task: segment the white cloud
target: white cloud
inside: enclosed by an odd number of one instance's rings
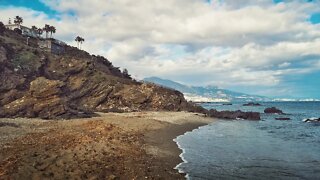
[[[147,76],[160,76],[182,81],[187,83],[206,84],[213,83],[223,86],[238,85],[267,86],[274,86],[283,82],[283,77],[291,73],[306,73],[319,70],[318,66],[300,66],[296,65],[306,60],[311,61],[320,58],[320,25],[311,24],[308,20],[311,12],[320,11],[320,3],[317,1],[313,3],[305,3],[301,1],[293,1],[275,4],[270,0],[212,0],[210,4],[203,0],[171,0],[159,1],[141,0],[137,1],[121,0],[109,0],[105,1],[97,0],[71,0],[67,1],[57,0],[41,0],[46,4],[60,13],[60,20],[52,19],[44,13],[40,13],[29,9],[12,7],[1,9],[1,20],[6,22],[8,17],[19,15],[23,16],[27,25],[35,24],[39,26],[48,23],[57,26],[57,33],[56,37],[75,45],[74,38],[78,34],[87,39],[82,47],[90,52],[104,55],[118,66],[125,67],[136,77],[141,78]],[[193,80],[196,76],[199,80]]]

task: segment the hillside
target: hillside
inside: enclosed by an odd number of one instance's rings
[[[94,112],[127,112],[147,110],[165,110],[172,111],[191,110],[195,107],[185,100],[182,93],[174,90],[147,83],[138,82],[130,78],[130,75],[123,73],[108,60],[101,56],[95,56],[71,46],[65,45],[65,53],[61,55],[54,55],[39,48],[37,44],[38,38],[30,38],[27,46],[26,41],[26,37],[15,32],[0,27],[0,117],[38,117],[46,119],[65,118],[86,117],[94,115]]]
[[[148,77],[150,78],[145,78],[144,81],[147,82],[154,83],[159,85],[177,90],[183,93],[186,99],[195,102],[223,102],[256,101],[265,101],[270,100],[269,98],[261,96],[254,95],[250,95],[219,88],[214,86],[208,86],[204,87],[198,86],[189,86],[182,84],[169,80],[162,79],[157,77]]]

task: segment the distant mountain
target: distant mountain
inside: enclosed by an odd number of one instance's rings
[[[204,87],[198,86],[190,86],[182,84],[169,80],[163,79],[156,77],[148,77],[150,78],[145,78],[144,81],[147,82],[154,83],[159,85],[177,90],[183,93],[186,99],[191,101],[198,102],[229,102],[250,101],[269,101],[273,99],[271,99],[263,96],[251,95],[246,94],[219,88],[215,86],[208,86]]]

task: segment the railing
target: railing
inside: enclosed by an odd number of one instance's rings
[[[62,41],[55,39],[54,38],[55,41],[54,42],[61,45],[66,45],[66,43]]]

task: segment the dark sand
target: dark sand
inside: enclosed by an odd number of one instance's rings
[[[193,113],[177,112],[138,112],[140,113],[106,114],[101,114],[101,117],[97,117],[86,119],[55,121],[47,121],[36,119],[0,119],[0,179],[184,179],[184,175],[179,173],[173,168],[182,161],[179,157],[181,151],[173,141],[175,137],[214,120]]]

